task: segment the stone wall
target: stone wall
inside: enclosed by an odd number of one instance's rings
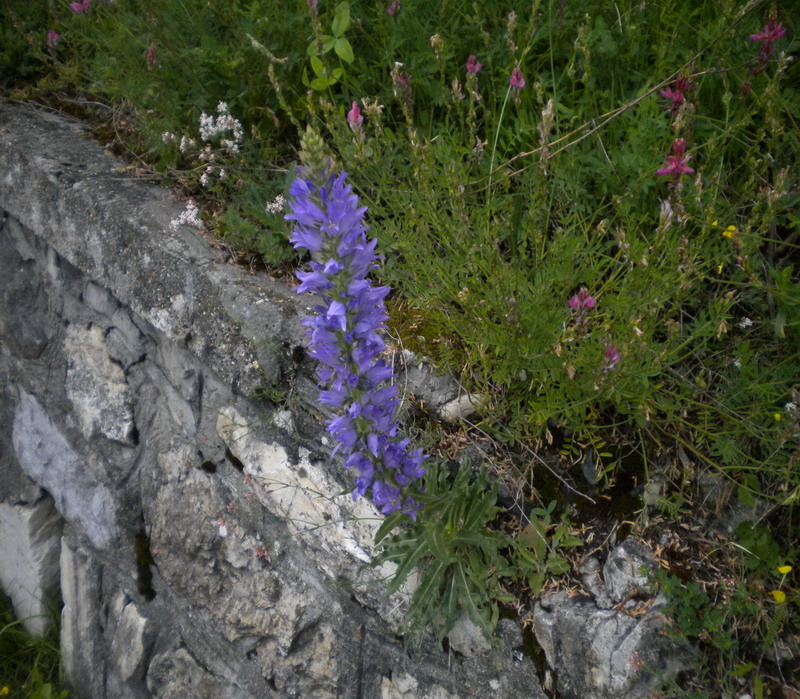
[[[366,501],[351,502],[349,475],[327,457],[299,318],[308,309],[285,285],[226,263],[223,254],[193,231],[169,229],[184,207],[166,192],[129,175],[129,169],[89,139],[81,125],[31,107],[0,104],[0,418],[0,584],[34,633],[46,629],[48,605],[61,603],[62,650],[69,684],[76,697],[403,697],[543,697],[530,659],[519,654],[520,632],[512,622],[501,622],[494,649],[473,657],[422,647],[409,650],[399,634],[408,591],[387,598],[382,580],[391,570],[370,568],[372,535],[382,518]]]

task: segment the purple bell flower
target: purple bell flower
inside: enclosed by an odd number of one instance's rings
[[[393,378],[393,371],[380,356],[387,349],[381,334],[387,317],[384,300],[391,290],[389,286],[374,286],[366,276],[379,265],[375,239],[367,239],[364,221],[365,207],[360,207],[358,198],[346,182],[346,174],[326,174],[327,167],[316,173],[309,168],[300,168],[300,175],[290,187],[291,211],[285,218],[295,223],[290,239],[295,248],[308,250],[311,255],[310,272],[298,272],[298,293],[311,292],[321,295],[322,303],[316,306],[314,315],[302,321],[310,338],[310,355],[320,363],[317,374],[321,390],[319,402],[333,413],[325,425],[336,443],[332,452],[342,454],[347,468],[355,468],[359,473],[353,493],[354,498],[369,495],[377,508],[385,515],[401,510],[415,519],[419,505],[400,491],[423,477],[425,456],[420,449],[408,450],[409,440],[400,437],[396,414],[398,403],[396,387],[388,383]]]

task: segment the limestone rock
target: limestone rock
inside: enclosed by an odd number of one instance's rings
[[[18,462],[27,475],[43,487],[52,495],[57,509],[67,520],[80,522],[85,533],[97,547],[104,548],[117,533],[116,508],[111,492],[88,469],[84,461],[73,449],[51,420],[35,397],[21,390],[20,397],[15,414],[12,439]]]
[[[491,649],[491,645],[488,641],[479,627],[466,614],[462,614],[456,622],[448,635],[449,644],[452,649],[460,653],[466,657],[473,657]]]
[[[33,506],[17,506],[0,503],[0,585],[12,601],[16,618],[20,620],[28,632],[35,635],[43,635],[51,625],[49,605],[56,604],[55,596],[59,583],[59,564],[62,520],[53,505],[51,498],[45,497]]]
[[[143,662],[145,649],[144,644],[147,620],[140,615],[136,605],[129,601],[121,605],[122,609],[115,616],[117,620],[116,628],[111,645],[111,657],[118,677],[123,681],[132,679]]]
[[[84,436],[90,440],[97,431],[110,439],[127,444],[132,444],[133,414],[130,395],[123,370],[110,359],[102,328],[93,325],[88,328],[71,325],[66,330],[65,349],[69,358],[65,382],[66,392],[76,411]]]
[[[230,682],[217,677],[202,668],[186,649],[180,648],[161,653],[154,657],[149,668],[147,678],[147,686],[152,696],[161,699],[184,699],[188,697],[195,699],[257,699],[250,692],[235,686]]]
[[[649,668],[658,668],[665,677],[673,675],[686,666],[687,654],[662,633],[666,620],[658,611],[652,611],[637,619],[621,611],[599,610],[589,601],[578,599],[568,599],[562,592],[536,603],[534,625],[536,636],[545,651],[548,663],[557,673],[559,694],[569,699],[582,699],[590,696],[597,699],[644,699],[652,696],[659,680]]]
[[[633,594],[642,594],[650,590],[652,575],[656,568],[656,564],[652,554],[645,544],[631,539],[626,539],[611,551],[603,568],[603,577],[606,589],[609,595],[615,603],[623,602]]]

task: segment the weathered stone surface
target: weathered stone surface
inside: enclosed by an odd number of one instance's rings
[[[387,599],[382,581],[391,575],[396,566],[388,563],[374,569],[364,567],[372,560],[374,536],[383,519],[374,506],[363,497],[354,502],[349,491],[323,465],[310,459],[310,452],[301,448],[293,459],[281,444],[267,442],[258,436],[258,427],[231,407],[220,411],[217,428],[230,450],[244,464],[244,472],[253,479],[253,494],[287,524],[292,533],[303,538],[309,555],[314,558],[316,564],[332,578],[358,583],[354,592],[364,603],[377,608],[391,624],[402,622],[408,595],[399,594]]]
[[[654,670],[667,679],[686,667],[689,659],[689,649],[671,640],[664,632],[667,621],[658,608],[664,599],[648,600],[644,608],[636,609],[647,589],[648,577],[640,572],[641,567],[652,567],[652,555],[639,542],[624,542],[613,551],[604,567],[605,583],[600,582],[596,575],[596,566],[587,566],[584,571],[584,579],[596,601],[581,597],[569,597],[563,592],[550,595],[534,605],[534,632],[545,653],[549,666],[555,670],[559,695],[569,699],[592,697],[596,699],[645,699],[652,696],[660,681]],[[612,609],[605,605],[609,601],[618,602]],[[610,579],[613,586],[611,590],[606,587]],[[628,599],[635,592],[638,600]]]
[[[651,551],[643,543],[630,539],[626,539],[611,551],[603,568],[603,577],[606,589],[612,600],[616,603],[626,602],[633,595],[641,596],[650,592],[652,585],[652,576],[656,568],[656,564]]]
[[[18,506],[0,503],[0,561],[5,562],[0,567],[0,585],[12,601],[16,617],[20,619],[28,632],[35,635],[43,635],[51,625],[51,611],[57,600],[56,594],[59,583],[59,565],[62,519],[54,508],[51,497],[43,497],[36,505]]]
[[[117,623],[110,650],[117,676],[124,682],[131,680],[140,669],[144,661],[145,645],[145,632],[148,620],[141,616],[135,603],[130,601],[124,602],[124,595],[120,595],[118,599],[123,600],[115,605],[113,611]]]
[[[258,699],[255,695],[244,689],[233,686],[230,682],[215,676],[206,670],[183,648],[177,648],[156,655],[151,662],[147,678],[147,687],[152,696],[162,699],[184,699],[188,697],[195,699]]]
[[[491,649],[491,645],[487,640],[477,625],[470,619],[468,615],[463,614],[456,622],[448,635],[450,646],[453,650],[467,657],[473,657]]]
[[[62,543],[60,559],[61,589],[63,604],[60,636],[62,665],[67,683],[76,690],[78,697],[105,697],[105,681],[106,669],[102,623],[103,617],[102,608],[101,567],[91,562],[89,551],[71,547],[64,536]]]
[[[102,328],[92,325],[87,328],[71,324],[67,329],[64,342],[68,358],[65,386],[67,396],[73,405],[85,438],[90,439],[98,432],[110,439],[132,445],[133,414],[130,394],[122,368],[111,361]]]
[[[80,522],[83,530],[95,545],[101,548],[106,546],[117,533],[116,508],[111,492],[87,469],[81,456],[75,452],[36,399],[37,398],[21,390],[13,427],[13,443],[17,459],[24,472],[52,495],[57,509],[67,520]]]

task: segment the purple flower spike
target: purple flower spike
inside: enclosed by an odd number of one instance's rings
[[[359,474],[352,497],[369,496],[382,514],[402,511],[415,519],[419,505],[402,491],[425,474],[424,455],[421,450],[409,450],[408,440],[400,438],[396,415],[398,401],[396,387],[388,383],[393,377],[392,371],[380,357],[386,347],[381,335],[387,315],[384,300],[391,288],[373,286],[367,276],[378,264],[379,258],[375,251],[376,240],[368,240],[363,220],[366,208],[361,206],[346,181],[346,173],[337,175],[301,167],[300,175],[291,186],[291,213],[284,218],[294,222],[291,240],[295,247],[311,252],[311,272],[298,272],[298,293],[314,292],[322,297],[314,315],[302,321],[310,338],[310,355],[321,363],[317,373],[321,390],[319,402],[331,411],[332,417],[326,422],[328,431],[336,443],[331,453],[342,453],[347,468],[355,468]],[[347,116],[350,126],[361,126],[356,103]]]

